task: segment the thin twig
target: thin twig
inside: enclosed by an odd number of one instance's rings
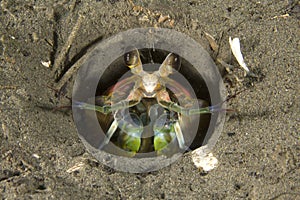
[[[83,15],[79,14],[79,16],[76,23],[73,28],[66,42],[61,51],[57,57],[53,66],[53,72],[56,72],[59,68],[63,62],[66,57],[67,53],[68,53],[71,46],[78,31],[81,26],[82,21],[84,17]]]
[[[76,73],[85,60],[87,58],[88,54],[83,55],[74,65],[71,66],[71,67],[63,76],[58,82],[55,88],[58,90],[60,90],[73,75],[74,74]]]
[[[7,90],[12,89],[13,90],[17,89],[18,86],[10,85],[3,85],[5,86],[0,86],[0,90]]]

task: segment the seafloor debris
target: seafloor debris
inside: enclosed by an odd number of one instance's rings
[[[230,36],[229,38],[229,42],[231,49],[232,52],[239,64],[245,71],[246,72],[245,76],[250,73],[250,71],[245,62],[244,63],[244,59],[240,49],[240,42],[239,38],[230,39],[232,38]]]
[[[206,145],[201,147],[200,147],[196,149],[192,152],[192,158],[193,162],[198,169],[201,169],[206,172],[210,171],[216,167],[217,167],[218,163],[218,162],[217,158],[213,156],[213,155],[208,149]]]
[[[71,173],[75,171],[79,171],[84,165],[84,163],[82,162],[78,162],[80,163],[77,163],[66,171],[67,173]]]
[[[210,46],[214,52],[217,52],[219,50],[219,46],[213,36],[206,32],[204,32],[205,36],[208,41],[210,45]]]
[[[51,61],[41,61],[41,64],[46,67],[49,68],[51,65]]]
[[[218,161],[216,157],[214,157],[210,148],[206,145],[203,146],[198,148],[193,151],[192,152],[192,159],[194,164],[197,168],[207,172],[213,169],[218,166]],[[230,39],[232,38],[230,36],[229,38],[229,42],[231,49],[232,52],[237,61],[241,67],[245,72],[245,76],[249,76],[256,77],[256,75],[250,71],[245,62],[242,53],[241,54],[240,43],[239,38]],[[231,77],[235,78],[237,83],[241,83],[243,80],[238,78],[235,74],[232,74],[232,72],[233,66],[230,65],[225,62],[220,57],[215,59],[226,69],[228,73],[225,77],[231,75]],[[210,44],[211,48],[216,52],[219,48],[219,46],[214,38],[214,37],[207,33],[205,33],[205,35]]]

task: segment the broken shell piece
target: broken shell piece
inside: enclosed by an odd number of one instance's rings
[[[51,61],[41,61],[41,64],[46,67],[49,68],[51,65]]]
[[[206,172],[210,171],[216,167],[217,167],[218,163],[218,161],[216,157],[215,158],[211,152],[208,152],[204,150],[207,148],[201,148],[195,149],[192,153],[192,158],[193,162],[198,169],[202,169]]]
[[[170,19],[169,25],[172,27],[174,27],[175,20],[173,18],[171,21]]]
[[[248,67],[247,67],[240,49],[240,43],[239,38],[230,39],[232,38],[230,36],[229,38],[229,43],[233,54],[241,67],[246,71],[246,75],[250,73],[250,71]]]
[[[147,15],[143,15],[143,16],[139,18],[139,21],[143,21],[144,22],[149,21],[149,19]]]
[[[84,165],[84,163],[82,162],[78,162],[80,163],[76,163],[73,167],[70,168],[65,172],[69,173],[76,172],[74,171],[79,171]]]
[[[33,157],[37,159],[40,159],[40,156],[39,155],[34,153],[35,154],[32,154]]]
[[[165,15],[164,17],[164,15],[160,15],[159,20],[158,18],[158,23],[162,23],[171,18],[170,17],[169,15]]]
[[[214,52],[217,52],[219,48],[219,46],[213,36],[208,33],[204,32],[204,33],[206,37],[209,42],[210,46]]]

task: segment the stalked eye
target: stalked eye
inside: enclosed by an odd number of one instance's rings
[[[172,67],[174,69],[178,71],[180,67],[181,63],[180,57],[176,54],[172,53],[166,58],[166,60],[168,65]]]
[[[139,53],[137,49],[133,49],[133,50],[128,52],[124,54],[124,61],[126,65],[130,68],[132,68],[139,64]]]
[[[160,76],[165,77],[169,76],[171,74],[176,70],[178,71],[180,67],[181,63],[180,57],[177,54],[171,53],[170,52],[162,64],[159,69],[159,72]]]
[[[136,48],[132,47],[128,47],[125,51],[127,52],[124,55],[124,61],[127,66],[128,67],[130,68],[132,73],[135,74],[140,75],[143,71],[142,63],[140,59],[140,55],[138,50]]]

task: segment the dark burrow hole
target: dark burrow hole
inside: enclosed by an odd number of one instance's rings
[[[107,67],[99,81],[96,93],[96,104],[100,105],[97,101],[97,97],[102,95],[106,95],[110,92],[107,91],[118,82],[123,76],[125,74],[131,75],[130,69],[125,65],[123,56],[121,56],[112,63]],[[195,67],[191,65],[188,61],[181,57],[181,65],[178,72],[188,81],[194,91],[197,98],[205,101],[211,106],[211,101],[209,93],[207,86],[205,82]],[[164,50],[154,49],[139,49],[140,57],[145,71],[149,71],[152,72],[158,70],[160,65],[164,60],[170,52]],[[211,118],[210,114],[202,114],[199,121],[198,130],[194,139],[190,142],[189,149],[193,150],[201,146],[203,142],[207,132]],[[113,115],[111,114],[105,115],[97,112],[98,120],[102,129],[106,134],[113,120]],[[110,141],[114,143],[117,147],[118,143],[118,139],[120,131],[118,127],[118,129],[113,136]],[[117,148],[104,148],[104,150],[113,154],[119,154],[115,152]],[[153,148],[150,142],[150,147],[145,150],[141,151],[142,148],[139,150],[143,153],[153,152]],[[142,139],[142,145],[148,143]],[[155,63],[155,66],[148,65]],[[168,77],[172,78],[172,74]],[[197,126],[194,123],[193,126]]]

